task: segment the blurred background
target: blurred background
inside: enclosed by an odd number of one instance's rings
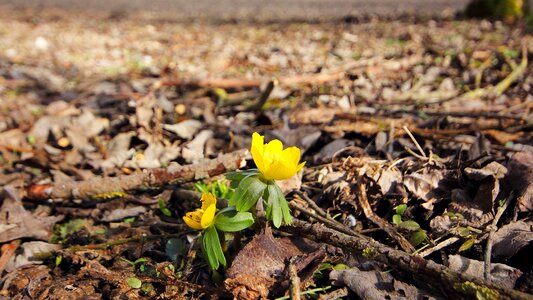
[[[27,7],[39,8],[50,7],[86,10],[109,10],[119,12],[155,12],[161,17],[178,19],[183,18],[200,17],[213,19],[243,19],[247,18],[260,19],[323,19],[340,18],[370,13],[386,15],[402,13],[453,13],[467,5],[468,0],[436,0],[432,1],[422,0],[380,0],[376,1],[370,0],[293,0],[289,1],[281,0],[264,1],[260,0],[199,0],[195,1],[185,0],[117,0],[111,1],[101,0],[83,1],[61,0],[2,0],[0,3],[20,8]]]

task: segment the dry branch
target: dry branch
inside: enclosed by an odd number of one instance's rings
[[[310,238],[312,240],[336,246],[360,255],[364,252],[374,254],[369,258],[374,260],[410,273],[414,275],[421,276],[435,283],[436,287],[440,287],[444,291],[459,294],[472,298],[476,292],[485,293],[496,293],[500,299],[533,299],[532,295],[504,287],[494,283],[490,283],[480,278],[453,271],[445,266],[423,258],[417,255],[412,255],[400,250],[394,249],[369,238],[364,238],[348,235],[326,227],[323,224],[317,223],[312,224],[295,218],[291,226],[283,226],[280,230],[290,233]]]
[[[163,186],[169,184],[176,184],[188,182],[214,176],[243,167],[248,150],[239,150],[231,153],[222,155],[216,159],[208,160],[195,164],[180,166],[172,166],[165,168],[149,169],[141,173],[123,176],[111,177],[99,177],[85,181],[71,182],[67,182],[55,184],[37,184],[29,186],[26,191],[27,198],[39,200],[54,199],[68,199],[72,198],[83,199],[95,198],[97,199],[123,195],[126,192],[142,188]]]
[[[313,85],[317,85],[340,80],[344,78],[346,74],[365,71],[370,68],[379,66],[380,69],[390,71],[396,71],[410,67],[419,62],[422,58],[417,55],[413,55],[396,61],[385,59],[381,57],[353,62],[327,72],[315,74],[289,76],[277,78],[280,85],[285,86],[308,84]],[[188,80],[172,78],[162,80],[156,86],[179,86],[209,88],[221,88],[225,89],[232,88],[259,88],[266,80],[256,79],[224,78],[210,78],[194,80]]]

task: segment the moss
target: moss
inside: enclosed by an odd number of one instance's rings
[[[125,193],[121,191],[114,191],[116,192],[104,193],[98,194],[91,197],[95,200],[106,200],[123,197],[125,196]]]
[[[497,300],[501,298],[498,292],[485,286],[481,286],[469,281],[467,281],[461,284],[455,284],[453,288],[460,292],[468,295],[475,296],[475,299],[480,300]]]

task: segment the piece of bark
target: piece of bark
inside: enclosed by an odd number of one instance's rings
[[[126,192],[141,188],[163,186],[169,184],[178,184],[211,177],[243,167],[246,163],[245,158],[249,151],[244,149],[222,155],[217,158],[200,162],[197,164],[193,164],[181,166],[172,166],[165,168],[150,169],[143,172],[130,175],[113,177],[97,177],[89,180],[76,182],[68,182],[57,184],[36,184],[29,186],[26,190],[27,197],[38,200],[55,199],[66,199],[75,198],[79,199],[106,198],[116,195],[122,195]]]

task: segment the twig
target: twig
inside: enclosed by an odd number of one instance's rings
[[[323,224],[328,227],[339,231],[352,236],[357,236],[361,237],[363,236],[359,233],[330,218],[323,217],[312,211],[306,209],[301,206],[293,201],[288,204],[293,209],[299,211],[307,216],[315,219]]]
[[[259,88],[264,81],[257,79],[230,79],[212,79],[190,80],[171,79],[162,81],[159,86],[184,86],[208,88],[222,88],[226,89],[235,88]],[[281,85],[288,86],[302,84],[320,84],[337,81],[345,77],[345,71],[337,71],[330,73],[322,73],[303,76],[297,76],[281,78],[279,80]]]
[[[257,111],[262,109],[262,108],[269,98],[270,95],[276,85],[278,85],[278,81],[276,79],[272,79],[274,80],[269,81],[267,85],[260,95],[256,102],[252,104],[246,108],[246,111]]]
[[[460,240],[460,238],[456,237],[451,237],[447,239],[430,248],[423,251],[418,254],[422,257],[426,257],[433,253],[451,245]]]
[[[26,190],[26,194],[28,198],[39,200],[54,199],[68,199],[72,198],[83,199],[105,199],[117,196],[122,196],[126,192],[148,187],[158,187],[170,184],[178,184],[206,178],[214,176],[243,167],[245,163],[245,158],[248,152],[247,150],[239,150],[211,160],[206,160],[197,164],[145,170],[143,173],[113,177],[98,177],[85,181],[58,183],[60,184],[36,184],[29,186]]]
[[[417,250],[410,244],[408,240],[395,230],[395,228],[389,223],[382,219],[373,212],[368,201],[365,184],[359,179],[356,184],[356,188],[355,193],[358,203],[363,211],[366,218],[376,225],[382,229],[398,243],[403,250],[409,253],[413,253]]]
[[[186,233],[182,233],[177,234],[157,235],[137,235],[129,238],[119,239],[97,244],[81,245],[76,245],[69,247],[61,249],[63,251],[68,251],[72,252],[86,250],[105,250],[111,247],[124,244],[137,242],[142,243],[152,240],[164,239],[171,238],[175,238],[183,236]],[[52,256],[56,251],[50,252],[42,252],[34,254],[34,257],[38,259],[44,259]]]
[[[413,55],[396,61],[387,60],[381,57],[374,59],[356,61],[337,68],[327,73],[323,73],[282,77],[278,78],[280,85],[285,86],[308,84],[320,84],[337,81],[343,79],[347,73],[362,72],[366,71],[369,67],[375,67],[384,70],[396,71],[399,69],[404,69],[420,62],[421,57],[417,55]],[[232,88],[258,88],[266,80],[254,79],[238,79],[234,78],[218,79],[213,79],[185,80],[172,78],[168,78],[158,82],[154,85],[154,89],[164,86],[178,86],[201,87],[215,88],[215,87],[227,89]]]
[[[492,119],[509,119],[513,120],[524,121],[525,117],[521,117],[514,114],[504,114],[493,112],[464,111],[428,111],[416,109],[396,109],[378,108],[376,109],[390,115],[400,114],[404,113],[405,114],[420,115],[421,113],[430,116],[440,116],[447,117],[445,116],[458,117],[485,118]]]
[[[407,272],[427,278],[451,292],[455,291],[471,298],[475,296],[475,292],[465,287],[471,287],[488,290],[498,294],[501,299],[531,299],[531,295],[515,290],[507,288],[495,283],[489,283],[482,279],[462,273],[454,271],[442,265],[415,255],[409,254],[403,251],[391,248],[374,240],[363,237],[350,236],[336,230],[325,227],[321,224],[316,223],[312,224],[298,219],[294,219],[292,225],[280,227],[282,231],[307,237],[314,241],[328,244],[342,248],[353,253],[359,254],[364,251],[368,253],[373,253],[372,259]]]
[[[484,258],[484,278],[487,282],[491,282],[490,271],[491,273],[491,260],[492,250],[494,235],[497,229],[497,224],[506,209],[511,201],[513,194],[512,192],[503,205],[504,206],[499,207],[497,212],[490,226],[490,231],[487,240]]]
[[[338,289],[329,293],[320,295],[318,298],[318,300],[333,300],[340,299],[348,295],[348,289],[345,287]]]
[[[289,267],[290,287],[290,299],[293,300],[300,300],[301,298],[300,283],[300,279],[298,275],[298,271],[296,266],[294,263],[294,259],[290,259],[292,260],[289,263]]]
[[[487,96],[494,97],[500,96],[504,91],[524,73],[527,68],[528,63],[527,54],[527,49],[524,44],[522,51],[522,61],[506,78],[501,81],[495,86],[488,88],[482,88],[473,90],[465,93],[461,96],[459,96],[459,99],[467,99],[487,97]]]
[[[403,126],[404,131],[407,133],[417,148],[422,156],[425,158],[427,158],[426,154],[425,153],[420,145],[414,137],[407,127],[408,126]]]
[[[298,190],[296,190],[292,191],[302,199],[306,201],[309,206],[321,216],[325,218],[328,218],[328,214],[321,208],[317,205],[315,201],[307,196],[307,194]]]

